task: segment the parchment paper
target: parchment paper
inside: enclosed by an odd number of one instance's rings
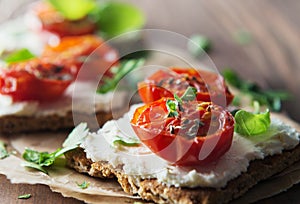
[[[10,150],[15,149],[16,153],[0,161],[0,173],[6,175],[9,180],[13,183],[42,184],[48,185],[53,191],[61,193],[64,197],[73,197],[77,199],[82,200],[88,203],[109,203],[107,202],[122,203],[126,202],[131,203],[135,201],[141,201],[136,197],[130,196],[124,193],[116,181],[112,179],[105,180],[91,177],[78,173],[71,169],[65,166],[65,159],[60,159],[58,163],[49,169],[49,176],[41,172],[20,166],[23,161],[21,155],[26,147],[40,151],[47,151],[51,152],[59,148],[66,137],[68,133],[38,133],[33,134],[8,136],[0,136],[0,139],[8,144]],[[247,203],[252,202],[275,195],[287,189],[300,182],[300,161],[283,172],[257,185],[249,191],[242,197],[233,203]],[[300,126],[283,115],[277,115],[284,121],[290,124],[298,130],[300,130]],[[77,186],[77,183],[81,183],[84,181],[91,183],[88,188],[82,189]]]

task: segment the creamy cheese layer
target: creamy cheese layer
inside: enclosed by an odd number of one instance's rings
[[[212,187],[217,188],[224,187],[228,181],[238,177],[241,173],[246,171],[251,160],[262,159],[267,156],[281,153],[285,149],[293,149],[299,142],[299,133],[293,128],[285,124],[278,119],[272,117],[272,123],[269,131],[265,134],[256,136],[251,140],[234,133],[233,142],[230,150],[226,153],[218,160],[206,166],[180,168],[169,164],[169,163],[152,153],[146,146],[142,145],[138,147],[117,147],[113,145],[113,141],[117,138],[130,139],[138,139],[130,125],[130,120],[134,111],[138,105],[134,105],[126,115],[121,119],[109,121],[96,133],[90,133],[81,145],[84,148],[88,158],[95,162],[100,161],[108,161],[114,167],[124,171],[124,173],[130,175],[135,178],[135,182],[139,182],[142,178],[156,178],[161,182],[169,186],[196,187]]]

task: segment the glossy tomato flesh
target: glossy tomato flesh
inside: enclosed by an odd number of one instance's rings
[[[169,100],[175,100],[170,98],[163,98],[159,100],[145,105],[137,109],[134,114],[131,124],[135,132],[142,142],[151,149],[154,153],[173,164],[182,166],[205,165],[214,161],[215,161],[228,151],[232,142],[234,127],[234,121],[233,117],[230,113],[220,106],[212,104],[211,102],[202,102],[196,101],[184,102],[182,105],[181,110],[178,110],[179,115],[175,117],[168,117],[169,113],[166,103]]]
[[[139,95],[144,103],[149,103],[159,99],[163,97],[173,97],[174,93],[181,97],[189,86],[195,87],[197,91],[196,96],[198,101],[204,101],[209,102],[211,101],[218,105],[225,106],[231,103],[233,99],[233,96],[228,89],[222,76],[212,72],[202,70],[198,70],[191,68],[183,69],[185,68],[171,68],[171,70],[160,70],[155,73],[149,77],[144,81],[139,83],[138,86]]]

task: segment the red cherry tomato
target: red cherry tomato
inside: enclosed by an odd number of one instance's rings
[[[80,75],[86,78],[95,78],[100,75],[104,74],[109,76],[112,74],[108,71],[112,65],[118,63],[118,55],[117,51],[112,48],[108,45],[104,43],[102,39],[96,36],[90,35],[83,36],[79,36],[67,37],[62,38],[59,44],[54,46],[49,45],[45,47],[44,51],[41,57],[45,60],[50,62],[54,62],[60,64],[73,64],[77,66],[76,75],[77,75],[84,62],[88,70],[84,71],[86,72]]]
[[[143,102],[147,103],[152,102],[159,99],[163,97],[173,97],[174,93],[181,97],[189,86],[195,87],[197,91],[196,96],[198,101],[204,101],[208,102],[211,101],[219,105],[225,106],[231,103],[233,99],[233,95],[229,91],[222,76],[219,75],[212,72],[202,70],[198,70],[191,68],[187,69],[181,68],[171,68],[171,70],[159,70],[144,81],[138,84],[139,94]]]
[[[45,2],[38,2],[40,3],[36,3],[32,10],[33,15],[34,14],[35,18],[37,18],[40,25],[35,25],[36,29],[40,29],[43,31],[47,31],[51,33],[53,33],[61,37],[68,36],[75,36],[88,34],[92,34],[96,29],[96,24],[92,20],[87,17],[77,20],[72,21],[67,19],[61,14],[52,6],[49,3]]]
[[[60,65],[45,63],[38,59],[32,59],[24,62],[12,64],[9,69],[0,69],[0,94],[4,95],[8,95],[12,97],[14,101],[22,101],[35,100],[43,102],[59,98],[74,79],[74,75],[69,72],[70,69],[65,67],[65,65]]]
[[[168,98],[163,98],[159,100],[145,105],[139,108],[137,108],[131,121],[131,124],[135,132],[142,142],[147,146],[156,154],[166,160],[176,165],[184,166],[199,165],[205,165],[216,160],[229,150],[232,142],[234,127],[234,119],[232,115],[221,106],[215,105],[210,102],[202,102],[196,101],[184,102],[176,108],[177,116],[169,115],[169,111],[166,104],[170,101],[174,101],[174,99]]]

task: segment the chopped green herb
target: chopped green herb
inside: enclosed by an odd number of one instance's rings
[[[65,153],[69,151],[78,147],[78,146],[88,134],[87,124],[85,123],[81,123],[73,130],[63,144],[63,148],[59,148],[55,151],[51,153],[45,152],[40,152],[33,150],[27,148],[23,154],[23,157],[26,162],[22,163],[22,167],[23,166],[36,169],[43,172],[47,174],[48,173],[45,167],[48,167],[52,165],[56,159],[63,155]]]
[[[212,45],[211,46],[211,42],[207,37],[200,35],[194,35],[190,37],[190,41],[188,43],[188,50],[195,56],[200,56],[204,53],[209,51],[210,50]]]
[[[9,156],[9,155],[6,149],[6,144],[4,142],[0,141],[0,159],[3,159]]]
[[[80,184],[76,182],[76,183],[78,186],[79,187],[82,189],[85,189],[89,187],[90,183],[85,181],[84,182]]]
[[[243,110],[239,110],[235,115],[235,132],[236,132],[242,135],[249,136],[257,135],[266,132],[270,126],[271,122],[270,115],[270,113],[268,109],[265,113],[260,113],[256,114],[248,112]]]
[[[189,86],[181,98],[183,102],[184,101],[190,101],[195,100],[197,91],[197,89],[193,87]]]
[[[27,60],[34,58],[35,58],[35,55],[31,53],[28,49],[22,49],[11,53],[4,58],[4,60],[7,64],[16,63],[14,62],[19,62]]]
[[[123,2],[107,2],[99,6],[99,10],[98,8],[92,15],[97,19],[97,23],[99,26],[102,36],[109,38],[119,35],[123,33],[142,28],[145,22],[145,17],[141,10],[134,6]]]
[[[139,146],[140,143],[138,142],[127,142],[123,140],[119,139],[118,140],[114,140],[113,143],[114,145],[119,146],[117,145],[128,146]]]
[[[66,18],[70,20],[77,20],[81,19],[86,16],[96,8],[96,4],[95,0],[72,0],[70,3],[70,0],[48,0],[49,3]]]
[[[168,113],[168,117],[177,117],[179,114],[177,110],[178,104],[178,102],[173,100],[168,99],[166,102],[166,106],[168,110],[169,114]]]
[[[31,196],[31,194],[26,194],[18,196],[18,199],[29,199]]]
[[[133,70],[143,65],[144,63],[144,59],[139,59],[135,60],[128,60],[121,62],[119,66],[117,67],[111,67],[112,71],[116,74],[112,77],[114,78],[105,77],[103,78],[104,84],[96,91],[99,93],[103,94],[113,90],[117,85],[120,80],[127,74]]]
[[[225,79],[229,84],[238,89],[243,93],[248,95],[251,97],[252,101],[258,101],[260,105],[265,105],[267,106],[273,111],[279,112],[281,109],[281,103],[283,100],[287,100],[291,98],[290,94],[284,91],[263,90],[256,84],[252,82],[242,80],[237,74],[237,73],[230,69],[224,69],[222,73]]]

